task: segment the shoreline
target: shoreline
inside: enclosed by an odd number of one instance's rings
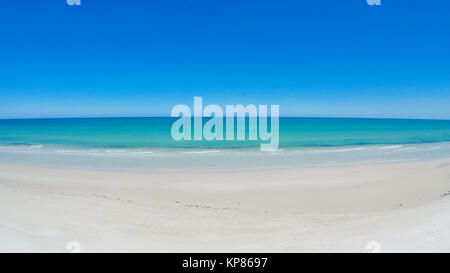
[[[0,164],[10,164],[51,168],[113,172],[148,173],[192,173],[203,172],[207,173],[222,172],[239,172],[266,170],[286,170],[298,168],[314,168],[388,164],[399,163],[422,162],[444,159],[450,157],[450,142],[442,142],[438,143],[390,145],[380,145],[312,148],[304,149],[286,149],[273,152],[262,152],[258,150],[236,149],[226,150],[206,149],[177,150],[150,150],[146,151],[121,149],[113,150],[97,150],[83,151],[60,149],[55,150],[41,147],[30,149],[0,148]]]
[[[306,251],[367,252],[365,242],[379,241],[383,251],[450,251],[450,158],[431,161],[393,164],[307,168],[256,171],[168,174],[109,172],[48,168],[0,164],[0,251],[66,252],[65,244],[70,241],[79,241],[83,252],[162,252],[211,252],[216,251],[247,252],[301,252]]]

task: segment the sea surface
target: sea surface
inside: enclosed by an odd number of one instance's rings
[[[171,136],[171,127],[176,118],[156,118],[89,118],[0,120],[0,163],[28,164],[51,167],[68,167],[84,169],[92,169],[155,172],[200,170],[234,170],[278,168],[286,168],[299,166],[338,165],[395,162],[450,158],[450,120],[374,119],[339,118],[280,118],[279,127],[279,150],[272,152],[261,152],[259,148],[262,141],[205,141],[174,141]],[[248,120],[246,120],[246,135],[248,139]]]

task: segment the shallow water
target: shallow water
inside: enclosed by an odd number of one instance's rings
[[[274,152],[260,152],[258,141],[183,141],[177,142],[170,137],[170,128],[175,118],[106,118],[104,119],[49,119],[27,120],[0,120],[0,163],[23,164],[50,167],[114,171],[149,172],[232,171],[260,169],[368,164],[430,160],[450,158],[450,121],[418,120],[298,118],[280,118],[280,148]]]
[[[300,167],[335,166],[344,165],[374,164],[434,160],[450,158],[450,142],[397,145],[369,145],[341,147],[288,148],[273,152],[262,152],[258,149],[210,149],[204,150],[155,148],[151,150],[135,149],[63,149],[57,148],[0,146],[0,163],[21,164],[48,167],[84,169],[93,170],[141,172],[185,172],[232,171],[266,169],[278,169]]]
[[[0,145],[61,147],[84,148],[224,148],[245,148],[260,147],[260,141],[174,141],[171,136],[171,127],[176,118],[78,118],[76,119],[39,119],[17,120],[0,120]],[[333,118],[280,118],[279,132],[280,138],[280,148],[287,147],[312,147],[381,144],[397,144],[424,143],[450,141],[450,120],[411,120],[389,119],[355,119]],[[244,130],[248,140],[248,119],[246,119],[246,125],[245,129],[235,127],[235,132]],[[208,120],[204,119],[203,125]]]

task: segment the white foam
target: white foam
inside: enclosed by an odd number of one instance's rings
[[[378,148],[380,149],[385,150],[387,149],[391,149],[400,148],[403,146],[401,145],[394,145],[390,146],[384,146]]]
[[[30,148],[33,149],[42,149],[43,147],[43,145],[31,145]]]
[[[138,154],[154,154],[154,152],[152,151],[139,151],[134,153]]]
[[[358,147],[356,148],[337,149],[333,149],[321,150],[309,151],[312,153],[326,153],[339,152],[343,152],[354,151],[363,150],[366,148],[360,147]]]
[[[107,149],[109,150],[104,150],[105,153],[123,153],[129,151],[125,149]]]
[[[401,152],[405,151],[414,150],[418,148],[416,147],[408,147],[404,148],[401,149],[395,151],[397,152]]]
[[[219,153],[222,151],[218,150],[210,150],[206,151],[186,151],[181,153],[188,154],[202,154],[215,153]]]

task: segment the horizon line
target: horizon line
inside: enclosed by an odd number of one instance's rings
[[[24,118],[20,117],[16,118],[1,118],[0,116],[0,120],[29,120],[52,119],[103,119],[126,118],[179,118],[181,117],[161,116],[103,116],[81,117],[74,116],[72,117],[29,117]],[[379,119],[402,120],[428,120],[433,121],[431,120],[442,121],[450,121],[450,118],[407,118],[385,117],[357,117],[345,116],[341,117],[321,116],[279,116],[279,118],[314,118],[318,119],[322,118],[335,119]],[[210,117],[203,117],[206,118],[212,118]],[[225,118],[228,116],[222,116]],[[248,118],[248,116],[245,117]],[[232,116],[235,117],[237,116]]]

